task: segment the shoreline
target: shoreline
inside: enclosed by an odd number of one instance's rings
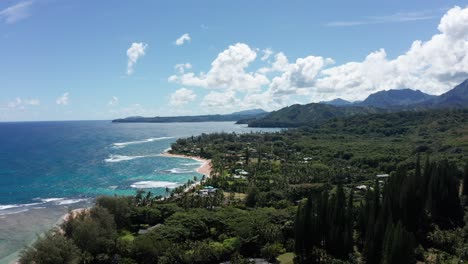
[[[165,157],[181,158],[192,159],[197,161],[202,162],[202,163],[199,168],[196,169],[197,172],[204,175],[208,178],[211,174],[212,168],[211,160],[202,158],[200,157],[191,156],[179,154],[173,154],[166,151],[158,155],[160,156]]]
[[[178,158],[183,158],[195,160],[201,162],[201,165],[195,171],[205,176],[205,178],[209,178],[211,174],[212,168],[211,160],[207,159],[202,159],[204,158],[178,154],[173,154],[166,151],[162,153],[157,156],[167,157]],[[89,206],[84,208],[77,208],[65,214],[57,221],[56,226],[69,220],[72,215],[75,216],[80,213],[85,212],[89,210]],[[201,178],[200,181],[194,183],[184,190],[184,192],[188,192],[191,189],[201,184]]]
[[[205,176],[205,178],[209,178],[211,174],[212,168],[211,160],[198,157],[191,156],[178,154],[173,154],[166,151],[158,155],[162,157],[177,158],[182,158],[195,160],[202,163],[200,165],[195,171]],[[70,217],[75,216],[90,209],[89,207],[84,207],[80,208],[76,208],[65,214],[53,225],[59,227],[63,223],[69,221]],[[196,187],[201,185],[201,178],[200,181],[194,183],[185,189],[184,192],[187,192]],[[17,259],[10,263],[15,264],[19,264],[18,259]],[[165,199],[165,197],[161,199]]]
[[[198,161],[203,163],[196,169],[196,173],[197,172],[201,174],[205,177],[205,179],[209,178],[211,175],[212,169],[212,165],[211,160],[202,158],[200,157],[191,156],[180,154],[173,154],[168,152],[169,148],[158,156],[173,158],[181,158],[190,159]],[[202,184],[202,179],[198,180],[200,181],[195,182],[189,186],[184,190],[184,194],[194,189],[198,186]],[[164,197],[163,200],[168,197]]]

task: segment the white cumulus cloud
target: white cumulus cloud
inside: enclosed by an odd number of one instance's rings
[[[246,68],[255,60],[257,55],[256,52],[247,45],[242,43],[238,43],[230,46],[225,50],[218,54],[217,58],[211,63],[211,69],[206,73],[201,72],[201,73],[197,75],[192,72],[176,75],[169,77],[169,81],[176,82],[189,86],[197,86],[212,89],[231,89],[241,91],[252,91],[259,90],[261,86],[269,83],[269,80],[263,75],[259,73],[246,72]]]
[[[262,50],[263,54],[263,56],[261,58],[262,61],[264,61],[268,59],[273,53],[273,50],[269,48]]]
[[[437,33],[427,40],[415,40],[405,52],[393,58],[389,58],[384,48],[372,51],[360,61],[352,61],[337,65],[332,58],[311,54],[298,58],[290,62],[284,52],[270,53],[269,49],[260,50],[241,43],[233,44],[216,56],[207,72],[196,73],[178,65],[178,73],[169,77],[169,81],[192,87],[215,89],[202,99],[201,105],[208,108],[219,108],[242,109],[261,107],[272,110],[298,102],[307,103],[333,99],[339,97],[349,100],[363,100],[370,94],[382,90],[408,88],[417,89],[430,94],[441,94],[468,78],[468,9],[455,6],[446,12],[440,20]],[[397,15],[380,19],[387,21],[425,19],[417,14],[408,14],[407,16]],[[253,62],[260,63],[257,69],[251,69]],[[264,55],[257,60],[257,52]]]
[[[406,88],[419,89],[426,93],[439,94],[445,92],[468,77],[468,8],[453,7],[443,16],[438,27],[440,33],[433,35],[431,39],[426,41],[417,40],[413,42],[408,51],[394,59],[389,59],[384,49],[370,53],[362,62],[351,62],[321,71],[324,77],[318,79],[316,85],[318,91],[327,91],[332,94],[343,93],[350,99],[362,99],[362,97],[379,90]]]
[[[112,96],[112,97],[108,103],[109,106],[113,106],[118,104],[119,102],[119,98],[115,96]]]
[[[145,52],[148,45],[142,42],[138,43],[134,42],[127,51],[128,62],[127,63],[127,75],[129,75],[133,74],[135,65],[139,59],[140,58],[145,55]]]
[[[222,92],[211,91],[209,94],[204,97],[202,103],[201,101],[201,106],[217,109],[221,109],[225,111],[232,108],[239,103],[239,101],[236,97],[236,95],[234,91],[230,91]]]
[[[181,74],[182,74],[186,71],[185,70],[193,68],[191,67],[193,66],[189,63],[180,63],[182,64],[177,64],[173,67]]]
[[[191,40],[190,34],[186,33],[184,34],[178,38],[175,42],[176,45],[179,46],[183,45],[186,42],[190,42]]]
[[[61,96],[56,99],[56,104],[61,105],[68,105],[69,101],[69,93],[67,92],[65,93]]]
[[[183,88],[176,90],[172,95],[171,93],[169,104],[175,106],[181,106],[193,101],[196,99],[196,94],[191,90],[184,88]]]

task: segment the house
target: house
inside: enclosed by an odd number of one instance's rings
[[[239,175],[246,176],[250,174],[246,171],[242,169],[237,169],[236,168],[235,173]]]
[[[218,189],[211,186],[207,186],[203,187],[200,191],[199,189],[199,194],[202,196],[208,196],[216,192],[217,190]]]
[[[389,174],[379,174],[375,176],[380,179],[385,179],[389,177]]]
[[[360,186],[356,186],[356,189],[360,191],[366,191],[367,190],[367,186],[365,185],[358,185]]]

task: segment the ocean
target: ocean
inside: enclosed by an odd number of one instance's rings
[[[160,156],[177,138],[214,132],[228,132],[245,133],[253,131],[277,131],[277,129],[249,128],[245,125],[236,125],[232,122],[174,123],[112,123],[108,121],[66,121],[62,122],[22,122],[0,123],[0,263],[9,263],[17,258],[18,250],[31,243],[41,234],[52,227],[68,210],[86,206],[91,206],[95,197],[101,195],[132,195],[139,188],[145,188],[158,195],[164,195],[166,187],[172,188],[184,183],[196,176],[202,176],[195,170],[201,165],[192,159],[165,157]]]

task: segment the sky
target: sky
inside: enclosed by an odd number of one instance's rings
[[[443,94],[468,77],[468,1],[435,0],[419,1],[335,1],[281,1],[277,0],[265,1],[218,1],[88,0],[0,0],[0,121],[87,120],[106,120],[130,116],[165,116],[228,113],[241,110],[260,108],[271,111],[296,103],[303,104],[341,98],[352,101],[365,99],[369,94],[382,90],[409,88],[432,94]]]

